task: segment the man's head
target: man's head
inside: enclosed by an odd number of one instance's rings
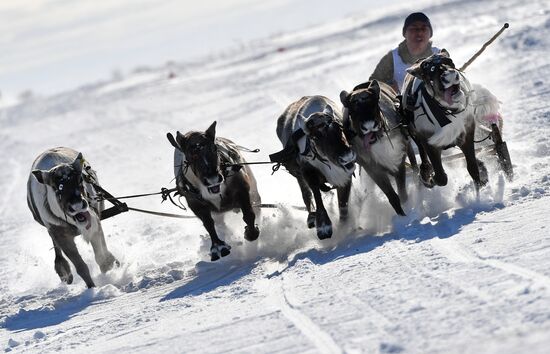
[[[426,49],[433,34],[433,30],[429,18],[424,13],[416,12],[409,15],[405,20],[402,32],[404,37],[405,37],[408,48],[412,55],[416,55],[422,53]]]

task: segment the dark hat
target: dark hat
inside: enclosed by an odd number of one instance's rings
[[[402,32],[403,36],[405,35],[406,30],[412,23],[417,22],[422,22],[427,24],[430,29],[430,36],[433,35],[433,30],[429,19],[424,13],[420,12],[417,12],[409,14],[405,20]]]

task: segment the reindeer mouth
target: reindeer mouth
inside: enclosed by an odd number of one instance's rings
[[[206,189],[210,192],[208,193],[215,194],[219,194],[220,192],[220,184],[218,184],[216,185],[210,186]]]
[[[343,166],[346,171],[353,171],[355,167],[355,162],[350,162],[343,165]]]
[[[91,216],[89,212],[87,211],[83,212],[80,212],[74,215],[73,217],[76,222],[80,224],[86,224],[85,228],[88,229],[91,227]]]
[[[370,149],[371,145],[378,141],[378,137],[377,132],[373,131],[369,131],[364,135],[362,140],[363,144],[363,146],[368,152]]]
[[[447,103],[447,104],[452,105],[453,103],[453,99],[460,91],[460,86],[459,84],[455,84],[445,89],[444,96],[444,98]]]

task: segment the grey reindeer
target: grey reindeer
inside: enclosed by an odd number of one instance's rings
[[[351,148],[343,132],[342,119],[340,112],[335,103],[323,96],[305,96],[289,105],[277,121],[277,135],[283,146],[283,150],[270,156],[273,162],[281,162],[290,173],[296,178],[302,193],[302,197],[308,212],[307,224],[309,228],[316,227],[317,235],[319,239],[331,238],[333,232],[332,223],[322,201],[321,190],[326,192],[332,188],[326,184],[331,183],[337,190],[339,209],[341,220],[346,220],[348,213],[348,203],[351,185],[351,178],[355,168],[356,154]],[[291,152],[288,156],[280,157],[289,151]]]
[[[74,238],[79,235],[92,245],[96,261],[103,274],[119,263],[107,248],[100,220],[100,214],[103,209],[103,203],[97,201],[95,189],[90,181],[97,184],[97,175],[84,159],[81,153],[66,147],[60,147],[47,150],[37,157],[32,166],[27,185],[27,202],[35,220],[46,228],[53,242],[55,254],[55,270],[61,279],[69,285],[74,281],[69,264],[62,254],[68,257],[75,267],[78,274],[85,282],[88,288],[95,287],[87,265],[83,260],[77,249]]]

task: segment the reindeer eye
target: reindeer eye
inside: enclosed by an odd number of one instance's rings
[[[58,189],[60,191],[62,191],[64,187],[63,184],[59,184]]]

